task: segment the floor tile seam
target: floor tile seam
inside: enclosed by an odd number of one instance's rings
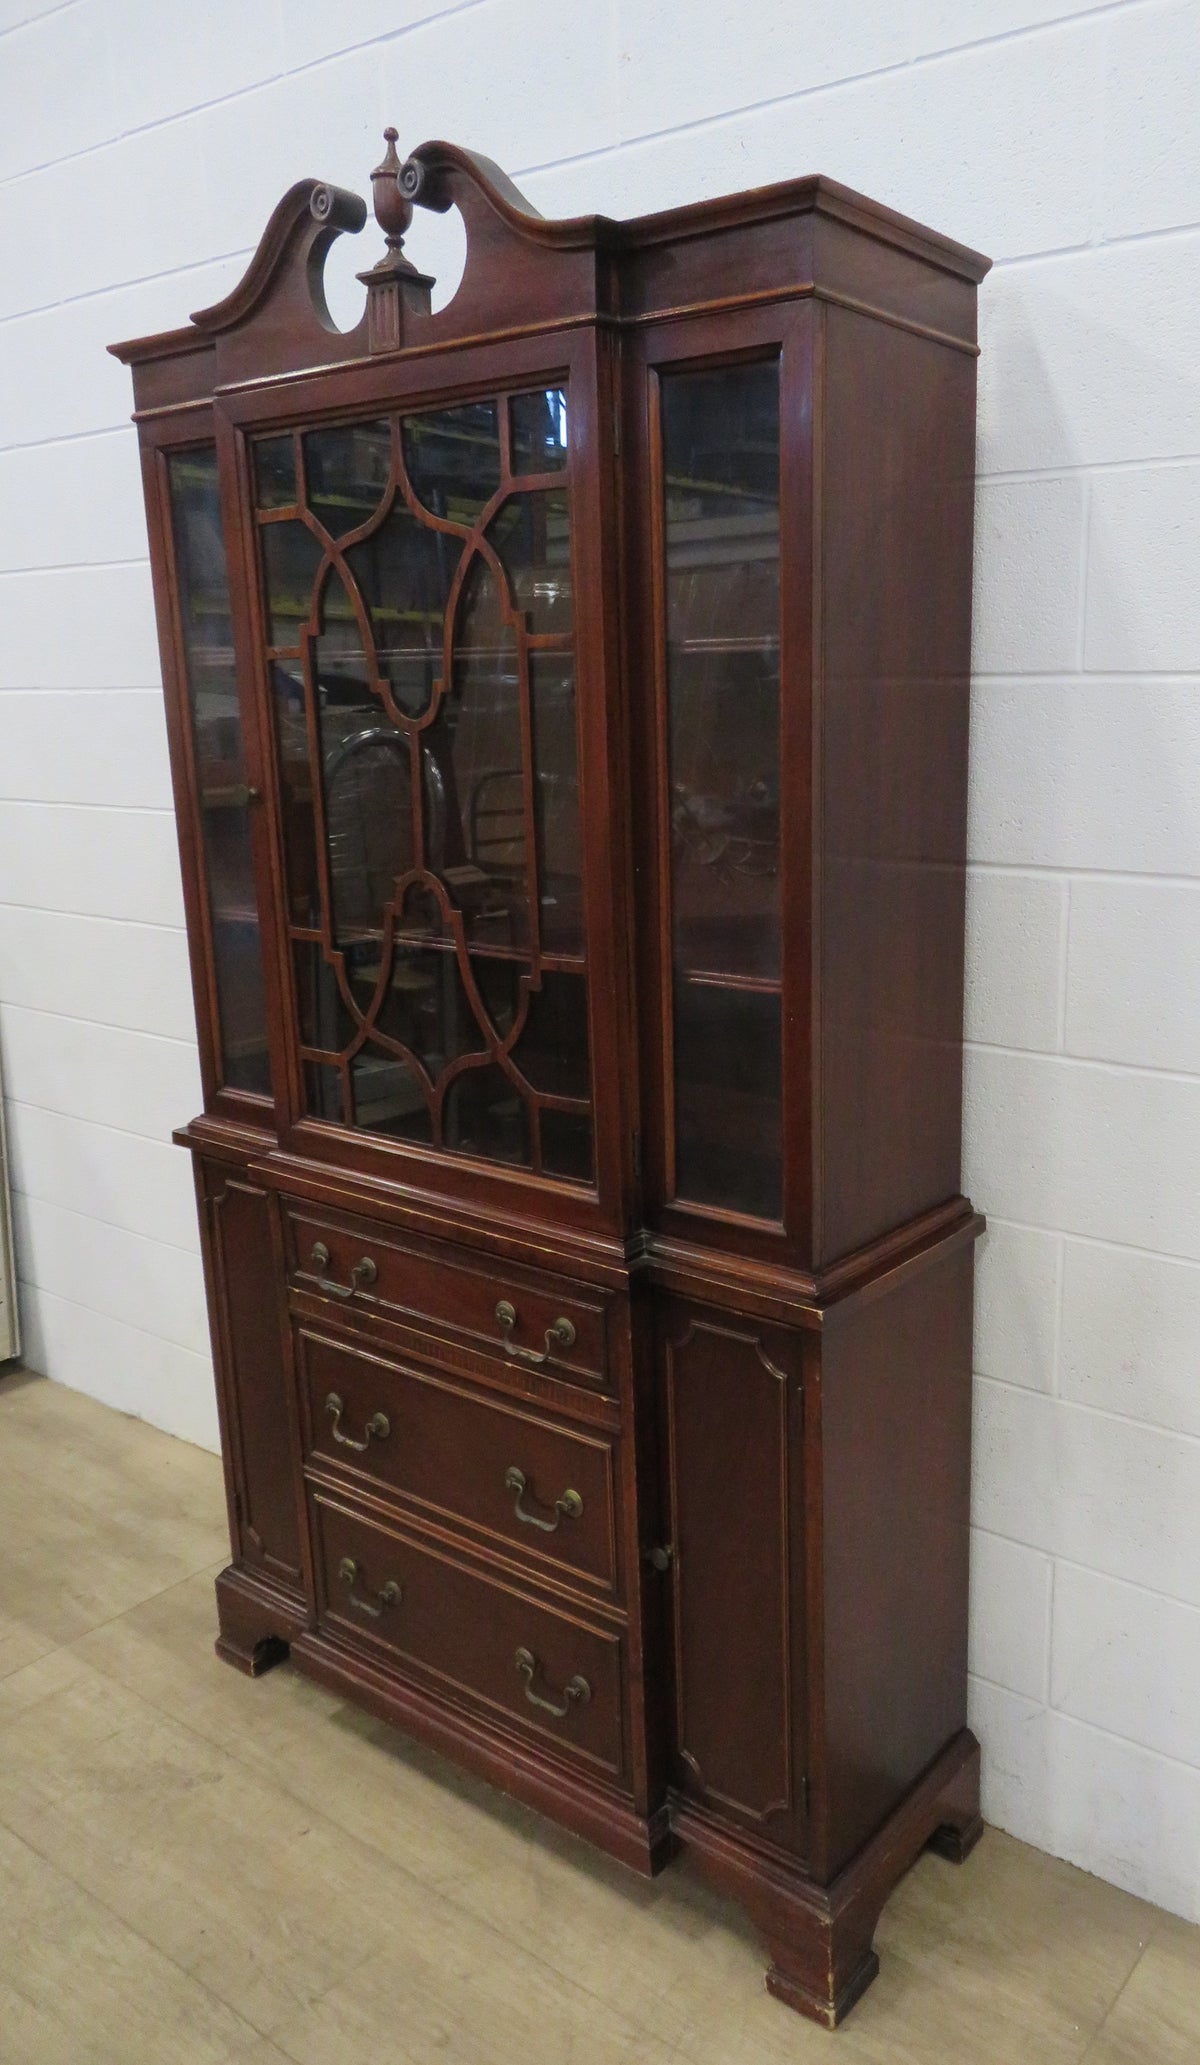
[[[1148,1941],[1143,1945],[1134,1964],[1105,2013],[1099,2026],[1093,2033],[1079,2065],[1088,2065],[1088,2060],[1097,2055],[1100,2042],[1115,2013],[1143,1962],[1157,1934],[1156,1928]]]
[[[211,1982],[147,1934],[145,1930],[79,1878],[56,1857],[43,1850],[25,1833],[16,1829],[0,1816],[0,1826],[49,1868],[151,1952],[166,1961],[189,1982],[201,1988],[213,2001],[245,2026],[238,2038],[239,2045],[247,2037],[279,2044],[272,2028],[262,2027],[245,2007],[224,1996]],[[327,1994],[349,1981],[377,1952],[377,1947],[368,1947],[298,2011],[304,2013],[324,2000]],[[318,1822],[328,1820],[308,1803],[294,1801]],[[196,1735],[185,1724],[153,1707],[156,1716],[168,1719],[191,1735]],[[136,1724],[130,1723],[103,1740],[112,1740]],[[194,1737],[211,1751],[214,1747],[206,1738]],[[347,1832],[329,1823],[335,1834],[345,1837]]]
[[[245,1777],[258,1784],[269,1783],[272,1788],[339,1839],[357,1845],[362,1852],[402,1878],[414,1893],[442,1900],[460,1917],[485,1930],[501,1946],[525,1955],[558,1984],[570,1984],[577,1992],[620,2016],[632,2036],[654,2037],[657,2033],[618,2010],[570,1974],[566,1974],[515,1936],[511,1936],[489,1917],[455,1899],[450,1882],[423,1877],[366,1834],[348,1828],[287,1783],[285,1763],[273,1768],[269,1782],[253,1761],[239,1754],[237,1736],[228,1741],[209,1737],[150,1694],[130,1684],[114,1670],[88,1657],[80,1659],[108,1682],[129,1691],[159,1719],[172,1724],[210,1752],[227,1759]],[[344,1982],[344,1973],[326,1991]]]
[[[163,1960],[185,1979],[197,1986],[227,2013],[232,2015],[245,2026],[237,2038],[240,2045],[247,2039],[259,2039],[269,2036],[269,2032],[261,2030],[243,2011],[222,1998],[214,1989],[188,1969],[126,1916],[79,1879],[56,1858],[49,1855],[25,1834],[3,1823],[6,1832],[59,1878],[72,1886],[82,1899],[106,1916],[146,1951]],[[226,2060],[233,2054],[227,2051]]]
[[[292,1804],[312,1816],[341,1839],[358,1845],[366,1854],[400,1876],[415,1893],[444,1900],[453,1913],[484,1931],[506,1950],[526,1956],[559,1987],[566,1985],[610,2016],[616,2016],[631,2038],[644,2038],[661,2043],[665,2041],[660,2031],[628,2014],[579,1978],[549,1961],[516,1934],[510,1934],[494,1920],[456,1898],[451,1881],[434,1881],[422,1876],[386,1850],[370,1836],[350,1829],[287,1784],[286,1762],[273,1769],[270,1784]],[[160,1703],[152,1694],[131,1686],[112,1669],[85,1657],[86,1664],[111,1683],[128,1689],[156,1715],[180,1728],[208,1749],[228,1758],[247,1777],[262,1784],[264,1774],[240,1754],[236,1735],[231,1741],[215,1741]],[[345,1973],[327,1991],[345,1982]],[[270,2031],[261,2033],[279,2041]]]
[[[56,1643],[54,1647],[74,1650],[77,1645],[149,1604],[164,1597],[179,1586],[193,1582],[212,1568],[212,1562],[204,1562],[196,1568],[131,1602],[114,1613],[80,1631],[65,1642]],[[112,1677],[111,1673],[106,1672],[102,1675]]]

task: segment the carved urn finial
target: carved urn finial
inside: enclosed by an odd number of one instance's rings
[[[387,251],[372,269],[357,276],[367,287],[368,342],[371,350],[396,349],[402,344],[406,317],[428,315],[433,279],[419,271],[402,251],[404,236],[411,223],[413,211],[412,191],[402,191],[401,176],[405,170],[396,152],[397,130],[390,126],[385,129],[386,154],[371,174],[374,215],[386,238]]]
[[[373,206],[376,219],[386,238],[389,257],[400,254],[404,236],[411,223],[413,210],[411,201],[400,191],[399,178],[402,168],[396,149],[398,131],[389,125],[383,133],[387,147],[384,158],[371,174]]]

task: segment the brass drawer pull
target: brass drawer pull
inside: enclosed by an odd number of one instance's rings
[[[325,1293],[345,1299],[353,1297],[359,1289],[372,1284],[377,1280],[378,1272],[376,1264],[368,1257],[364,1256],[352,1269],[349,1284],[342,1284],[320,1273],[328,1268],[331,1258],[330,1250],[325,1243],[319,1241],[313,1247],[310,1258],[310,1268],[316,1273],[317,1287]]]
[[[527,1488],[527,1478],[517,1466],[510,1466],[505,1473],[505,1487],[515,1493],[514,1514],[524,1524],[549,1533],[557,1531],[563,1517],[580,1518],[583,1511],[583,1501],[581,1495],[573,1489],[566,1489],[554,1503],[554,1517],[547,1519],[525,1509],[522,1504],[522,1497]]]
[[[333,1418],[332,1437],[335,1442],[358,1452],[365,1452],[370,1446],[372,1437],[382,1441],[390,1435],[390,1422],[383,1412],[376,1412],[366,1422],[364,1439],[358,1440],[342,1431],[339,1424],[345,1401],[336,1392],[330,1392],[325,1401],[325,1411]]]
[[[576,1340],[576,1328],[566,1316],[559,1316],[545,1331],[545,1350],[538,1352],[514,1343],[511,1337],[517,1322],[516,1309],[510,1301],[503,1300],[496,1306],[495,1316],[502,1332],[505,1353],[510,1357],[535,1366],[540,1366],[551,1360],[556,1350],[570,1348]]]
[[[386,1610],[399,1603],[402,1597],[401,1586],[394,1580],[387,1581],[380,1589],[376,1596],[378,1603],[360,1596],[353,1589],[360,1574],[360,1567],[354,1558],[347,1556],[340,1561],[338,1572],[339,1579],[350,1591],[349,1603],[358,1611],[371,1617],[380,1618]]]
[[[564,1688],[564,1699],[562,1705],[542,1697],[532,1689],[533,1680],[540,1667],[532,1652],[523,1647],[517,1650],[515,1659],[516,1669],[524,1680],[524,1695],[530,1704],[558,1718],[563,1718],[568,1714],[573,1704],[587,1704],[591,1697],[591,1690],[587,1680],[578,1673],[570,1679]]]

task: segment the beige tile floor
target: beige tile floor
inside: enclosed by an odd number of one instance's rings
[[[0,1379],[0,2062],[9,2065],[587,2065],[982,2065],[1199,2065],[1200,1931],[992,1830],[962,1870],[926,1856],[896,1891],[879,1928],[882,1974],[841,2032],[831,2038],[764,1995],[760,1950],[743,1918],[680,1866],[647,1885],[284,1668],[253,1684],[214,1659],[212,1580],[224,1557],[224,1511],[216,1460],[38,1378]]]

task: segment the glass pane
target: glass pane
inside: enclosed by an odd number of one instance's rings
[[[470,944],[526,948],[529,938],[529,892],[525,834],[524,770],[519,673],[515,635],[504,617],[499,587],[484,558],[476,556],[466,577],[458,606],[451,690],[434,725],[425,734],[425,752],[431,789],[438,806],[430,812],[429,865],[443,878],[463,916]]]
[[[589,1082],[586,982],[581,975],[545,970],[541,988],[531,994],[525,1026],[512,1057],[521,1072],[535,1089],[564,1097],[587,1098]]]
[[[559,388],[512,396],[509,403],[512,470],[514,474],[539,474],[563,469],[566,465],[568,445],[566,392]]]
[[[419,523],[402,503],[396,503],[379,529],[347,550],[347,562],[370,616],[377,666],[391,686],[396,701],[407,715],[423,716],[443,671],[444,612],[461,548],[458,538]]]
[[[306,719],[303,675],[298,661],[272,661],[270,670],[274,701],[278,764],[280,776],[289,921],[301,927],[317,927],[320,918],[312,776]]]
[[[779,790],[779,362],[666,375],[662,380],[672,947],[675,1007],[676,1195],[774,1219],[781,1210]],[[728,1068],[720,1060],[723,1041],[731,1048]]]
[[[371,1048],[356,1054],[350,1065],[356,1124],[359,1128],[429,1144],[433,1139],[431,1115],[424,1088],[415,1070],[400,1059]]]
[[[339,943],[365,929],[379,932],[398,877],[412,868],[414,858],[411,747],[407,734],[396,726],[368,687],[366,659],[358,629],[349,611],[341,581],[332,571],[326,581],[321,617],[322,630],[314,645],[332,927]]]
[[[528,1166],[531,1160],[529,1116],[522,1096],[501,1069],[495,1066],[469,1070],[452,1084],[446,1096],[445,1125],[446,1144],[458,1152],[507,1163]]]
[[[780,1002],[777,994],[738,990],[676,978],[674,990],[676,1193],[681,1199],[710,1204],[765,1219],[778,1219],[781,1208],[781,1096]]]
[[[294,439],[289,433],[283,436],[257,439],[252,447],[257,507],[264,509],[294,505],[297,499],[297,490]]]
[[[403,452],[411,486],[417,498],[431,514],[470,527],[500,485],[499,411],[494,399],[405,417],[402,426]]]
[[[593,1137],[591,1120],[587,1114],[579,1114],[552,1109],[543,1109],[540,1120],[543,1166],[547,1173],[580,1181],[588,1181],[592,1178],[593,1160]]]
[[[313,583],[322,559],[322,547],[313,533],[299,520],[285,520],[262,525],[261,533],[269,643],[276,648],[295,651],[299,646],[303,627],[311,607]]]
[[[542,949],[558,954],[583,953],[582,848],[577,754],[574,664],[571,654],[537,650],[529,655],[535,777],[535,818],[538,853]]]
[[[498,552],[510,582],[516,609],[527,613],[529,628],[534,634],[553,633],[569,635],[572,628],[572,584],[567,490],[556,489],[526,491],[508,498],[489,525],[487,536]]]
[[[330,536],[337,540],[367,522],[379,506],[388,485],[391,466],[391,434],[386,421],[335,425],[307,433],[303,439],[305,482],[308,507]]]
[[[187,688],[211,929],[211,947],[217,1000],[220,1080],[229,1088],[270,1095],[270,1082],[259,934],[241,720],[234,666],[227,567],[221,523],[216,448],[207,445],[170,455],[167,462]]]
[[[448,409],[307,430],[301,434],[308,512],[343,540],[344,568],[305,524],[286,515],[258,523],[269,630],[297,1015],[309,1113],[375,1132],[587,1182],[591,1179],[590,1065],[582,899],[569,521],[566,485],[510,493],[482,541],[464,536],[501,487],[501,399],[493,397]],[[543,474],[565,465],[565,395],[545,390],[516,400],[516,463]],[[284,495],[289,440],[259,454],[261,491]],[[554,641],[530,652],[517,613]],[[519,1025],[513,1080],[502,1052]],[[391,475],[398,441],[409,480]]]

